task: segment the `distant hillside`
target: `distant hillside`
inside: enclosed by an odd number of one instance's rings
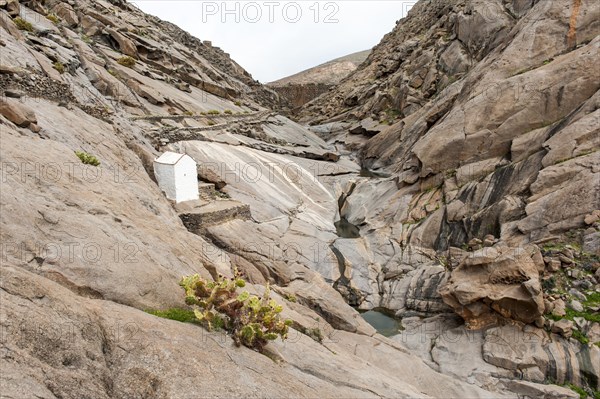
[[[291,84],[308,84],[312,83],[329,84],[334,84],[339,82],[350,73],[354,71],[370,54],[371,50],[367,50],[358,52],[335,59],[303,71],[267,84],[268,86],[279,87]]]
[[[289,100],[294,107],[299,107],[307,103],[313,99],[326,92],[334,85],[339,83],[342,79],[357,69],[360,64],[367,58],[372,50],[366,50],[332,60],[317,66],[298,73],[267,84],[267,85]]]

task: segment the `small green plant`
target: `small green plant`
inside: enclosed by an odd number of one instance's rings
[[[87,164],[94,166],[98,166],[100,165],[100,161],[94,156],[90,154],[80,151],[75,151],[75,153],[82,163]]]
[[[53,68],[59,72],[60,74],[64,74],[65,70],[65,69],[64,65],[60,62],[59,63],[58,61],[53,63]]]
[[[225,112],[224,113],[229,115],[233,114],[232,110],[227,109],[223,111]]]
[[[16,17],[13,21],[16,25],[18,29],[27,31],[33,33],[34,31],[32,24],[20,17]]]
[[[155,316],[172,320],[183,322],[196,322],[197,320],[193,310],[184,309],[178,308],[172,308],[165,310],[146,310],[146,312]]]
[[[81,34],[81,38],[83,42],[84,41],[86,44],[90,44],[92,43],[92,39],[88,36],[84,34]]]
[[[297,297],[293,294],[287,294],[284,296],[286,300],[290,302],[295,303],[297,302]]]
[[[268,342],[279,337],[283,340],[287,338],[288,328],[293,322],[289,320],[284,320],[280,317],[283,307],[270,298],[270,289],[268,283],[261,298],[244,291],[238,294],[237,289],[245,286],[245,281],[236,269],[234,273],[234,277],[230,279],[220,276],[214,281],[207,281],[196,274],[182,279],[180,285],[184,288],[186,297],[185,302],[194,307],[194,314],[201,324],[210,331],[223,329],[229,332],[237,346],[243,345],[261,351]]]
[[[585,345],[586,345],[589,343],[589,339],[581,332],[578,330],[573,330],[572,335],[572,337],[580,342]]]
[[[219,115],[220,113],[220,111],[216,110],[210,110],[206,113],[209,115]]]
[[[588,294],[586,299],[583,303],[583,305],[588,306],[600,305],[600,292],[595,292]]]
[[[235,101],[235,103],[234,104],[239,107],[243,104],[239,101]]]
[[[195,114],[191,111],[186,111],[185,110],[184,115],[188,116],[192,116]]]
[[[60,21],[59,17],[55,14],[51,13],[47,15],[46,14],[46,18],[51,21],[54,25],[59,25]]]
[[[322,343],[322,342],[324,338],[322,333],[320,329],[318,328],[308,328],[303,331],[303,333],[312,339],[317,342]]]
[[[208,126],[214,126],[215,124],[215,122],[211,121],[209,121],[207,122]]]
[[[554,276],[552,276],[546,280],[543,280],[542,283],[542,287],[544,290],[545,291],[549,291],[555,288],[556,286],[556,280]]]
[[[573,384],[569,383],[568,383],[564,385],[564,386],[579,394],[581,399],[586,399],[588,396],[587,392],[583,389]]]
[[[120,58],[116,61],[121,65],[129,68],[133,68],[136,64],[136,60],[133,58],[129,56],[125,56]]]

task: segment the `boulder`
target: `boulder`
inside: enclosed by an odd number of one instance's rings
[[[569,307],[575,311],[578,312],[583,312],[584,310],[583,306],[580,301],[575,300],[573,300],[569,302]]]
[[[548,262],[547,263],[547,267],[548,271],[552,272],[556,272],[560,270],[561,266],[561,261],[555,258],[550,258]]]
[[[104,27],[104,24],[88,15],[84,15],[80,21],[83,31],[85,35],[91,37],[101,33]]]
[[[124,54],[131,57],[136,58],[138,57],[138,53],[137,48],[134,42],[116,30],[112,28],[106,27],[105,31],[117,44],[120,51]]]
[[[600,342],[600,323],[595,322],[593,323],[592,323],[588,330],[586,335],[589,340],[590,343],[593,344]]]
[[[4,7],[9,15],[14,18],[15,17],[19,16],[20,10],[20,5],[18,0],[8,0],[4,6]]]
[[[542,293],[538,270],[533,258],[538,250],[532,247],[518,248],[497,245],[489,248],[484,248],[474,252],[467,258],[453,271],[447,283],[441,287],[439,291],[445,303],[452,307],[467,323],[472,328],[480,328],[496,324],[502,318],[508,318],[528,323],[532,323],[543,314],[545,308]]]
[[[568,338],[572,335],[574,324],[572,321],[565,319],[561,319],[553,324],[552,327],[551,331],[555,333],[559,334],[567,338]]]
[[[594,210],[592,213],[585,216],[584,221],[587,225],[592,225],[600,220],[600,210]]]
[[[552,315],[560,317],[565,316],[566,312],[566,306],[565,302],[561,299],[559,299],[553,302],[553,306]]]
[[[72,6],[67,3],[62,2],[55,6],[53,10],[55,14],[59,17],[71,28],[77,26],[79,23],[79,19],[77,15]]]
[[[5,98],[0,98],[0,114],[19,127],[28,127],[32,124],[37,124],[37,119],[34,111],[24,104],[12,98],[3,97]]]

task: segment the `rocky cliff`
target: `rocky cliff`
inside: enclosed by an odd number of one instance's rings
[[[578,397],[572,390],[552,384],[573,384],[591,393],[599,387],[598,274],[598,199],[597,84],[593,67],[598,60],[597,7],[593,2],[421,2],[373,52],[365,64],[336,89],[304,109],[305,120],[314,122],[310,130],[270,110],[279,104],[278,95],[257,83],[222,51],[121,1],[7,1],[0,1],[0,106],[1,226],[0,387],[3,397],[81,398],[307,397]],[[144,312],[185,307],[180,277],[196,273],[207,279],[232,276],[235,267],[245,274],[250,292],[261,294],[267,285],[293,322],[288,340],[269,343],[267,354],[236,346],[228,335]],[[167,200],[155,182],[151,161],[164,150],[186,153],[197,161],[201,200],[176,205]],[[403,318],[404,331],[390,339],[378,334],[350,304],[363,309],[379,308]],[[464,51],[468,66],[443,84],[442,54]],[[530,84],[534,94],[516,96],[508,90],[515,84]],[[406,91],[406,101],[388,110],[397,88]],[[441,92],[430,94],[429,70]],[[489,86],[501,88],[499,98],[489,99]],[[424,74],[416,89],[404,81]],[[494,24],[480,23],[492,9]]]
[[[484,353],[492,364],[525,372],[530,381],[576,381],[567,375],[579,374],[583,382],[589,376],[588,351],[597,357],[598,306],[600,238],[598,219],[600,196],[598,109],[599,7],[594,1],[436,1],[418,2],[405,19],[376,46],[367,60],[337,87],[302,108],[300,121],[316,125],[311,129],[341,151],[352,151],[368,174],[385,178],[349,180],[340,216],[359,230],[359,235],[334,242],[345,262],[345,296],[364,308],[383,307],[404,318],[456,311],[470,328],[482,330],[505,323],[537,324],[541,340],[538,346],[550,354],[548,333],[571,337],[573,358],[569,366],[555,355],[533,357],[550,359],[553,368],[534,361],[537,366],[496,362]],[[428,353],[441,370],[449,366],[435,359],[435,339]],[[597,389],[596,376],[588,380],[592,389]],[[475,372],[464,377],[481,379]],[[450,350],[441,338],[444,352]]]

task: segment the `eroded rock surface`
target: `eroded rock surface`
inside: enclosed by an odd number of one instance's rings
[[[56,1],[0,1],[0,89],[5,96],[0,119],[2,279],[2,394],[11,397],[195,397],[209,391],[220,397],[313,396],[342,397],[514,397],[519,394],[569,398],[570,392],[544,382],[570,383],[597,390],[598,291],[598,149],[597,118],[598,8],[590,1],[421,1],[354,74],[302,111],[303,118],[314,125],[310,129],[270,111],[280,103],[277,94],[259,84],[220,49],[194,38],[171,24],[145,15],[125,1]],[[237,266],[258,293],[269,283],[286,316],[295,320],[292,340],[269,345],[279,363],[246,348],[235,348],[228,337],[207,333],[198,326],[158,319],[141,311],[184,306],[178,281],[183,275],[230,276]],[[189,153],[198,163],[203,195],[199,204],[179,209],[165,199],[151,176],[152,159],[165,149]],[[383,308],[417,327],[433,328],[432,314],[454,334],[472,333],[474,338],[454,345],[436,333],[419,332],[398,343],[380,336],[349,303],[363,309]],[[499,345],[516,328],[540,338],[535,342]],[[76,150],[98,157],[99,167],[81,163]],[[179,215],[198,215],[189,232]],[[452,310],[472,325],[491,329],[470,332]],[[31,23],[31,29],[18,29],[14,16]]]

